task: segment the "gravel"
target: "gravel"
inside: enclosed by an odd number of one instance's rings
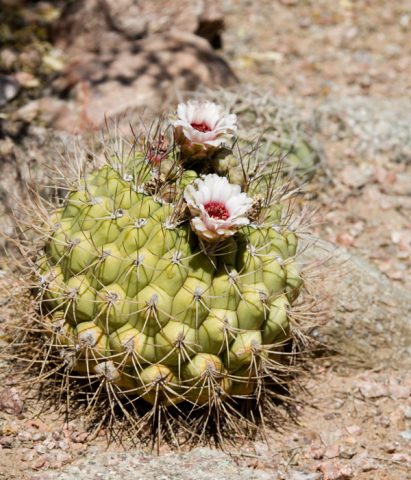
[[[274,480],[278,477],[268,472],[239,467],[231,457],[221,452],[207,448],[198,448],[189,453],[176,453],[159,456],[149,456],[138,451],[132,451],[125,453],[95,453],[82,460],[64,468],[61,472],[50,472],[34,474],[30,480],[113,480],[117,479],[126,480],[144,480],[148,479],[163,480],[213,480],[217,479],[222,480],[228,479],[233,480]]]

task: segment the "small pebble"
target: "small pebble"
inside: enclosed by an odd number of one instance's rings
[[[32,440],[32,436],[30,432],[24,431],[20,431],[17,436],[19,440],[25,442],[30,441]]]
[[[43,444],[39,444],[34,447],[35,451],[39,454],[45,454],[47,451],[47,447]]]
[[[410,441],[411,439],[411,430],[400,431],[400,436],[406,440]]]
[[[396,452],[397,446],[398,445],[392,444],[387,444],[382,447],[382,448],[385,452],[391,454]]]
[[[41,457],[40,457],[33,462],[32,467],[34,469],[40,469],[45,466],[46,462],[46,458],[43,456]]]

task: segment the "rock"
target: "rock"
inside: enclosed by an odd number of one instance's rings
[[[337,444],[343,433],[340,429],[335,430],[327,431],[322,432],[320,436],[321,438],[322,443],[327,447]]]
[[[392,461],[410,465],[411,467],[411,456],[405,453],[396,453],[391,456]]]
[[[44,444],[40,444],[36,445],[34,449],[35,449],[36,453],[41,455],[46,453],[47,451],[47,446]]]
[[[39,86],[40,85],[40,81],[32,74],[28,72],[20,71],[15,74],[16,79],[22,87],[27,88],[35,88]]]
[[[216,0],[209,0],[205,2],[195,2],[188,0],[170,0],[166,2],[149,1],[145,2],[137,2],[133,0],[91,0],[84,2],[78,0],[69,3],[62,13],[61,18],[55,29],[55,38],[65,51],[107,51],[118,45],[122,39],[132,40],[155,34],[168,32],[171,24],[177,30],[205,38],[214,47],[218,49],[221,45],[221,34],[224,27],[224,18],[220,2]]]
[[[0,436],[0,447],[6,449],[11,449],[16,447],[17,446],[17,442],[15,438],[14,437],[6,436]]]
[[[12,388],[3,389],[0,393],[0,411],[2,411],[12,415],[18,415],[22,413],[24,405],[16,388],[12,387]]]
[[[367,164],[362,164],[360,168],[356,167],[352,165],[347,165],[343,170],[340,175],[341,179],[345,185],[355,188],[359,188],[365,185],[371,176],[373,172]]]
[[[3,157],[7,157],[12,155],[14,151],[14,144],[11,138],[7,137],[4,139],[0,140],[0,156]]]
[[[62,440],[57,443],[58,450],[59,449],[65,451],[69,450],[70,449],[70,445],[68,441],[66,440]]]
[[[39,112],[39,102],[35,100],[27,103],[23,106],[13,113],[13,119],[27,123],[31,123],[38,116]]]
[[[325,457],[330,459],[334,458],[339,457],[340,453],[340,448],[338,444],[334,444],[327,448],[326,450],[324,456],[325,454]]]
[[[363,451],[357,456],[355,458],[351,463],[351,466],[363,472],[367,472],[379,469],[381,466],[377,461],[377,460],[369,456],[368,452],[367,451]]]
[[[56,468],[60,468],[64,465],[70,462],[73,458],[71,454],[66,452],[58,451],[59,452],[55,452],[52,456],[51,454],[48,459],[50,464],[50,467],[55,469]]]
[[[387,396],[389,395],[388,386],[375,382],[367,381],[363,381],[358,385],[361,393],[365,398],[374,398]]]
[[[360,435],[362,432],[362,430],[360,426],[356,425],[350,425],[346,427],[347,432],[351,435]]]
[[[33,434],[33,440],[36,441],[41,441],[46,439],[47,438],[47,434],[43,431],[44,432],[38,432]]]
[[[35,460],[32,464],[32,468],[35,470],[38,470],[46,466],[47,460],[45,456],[43,455]]]
[[[86,432],[82,432],[78,433],[79,432],[75,432],[70,436],[70,440],[75,443],[85,443],[90,435]]]
[[[391,421],[389,417],[385,415],[382,415],[382,416],[378,418],[378,424],[382,426],[384,428],[389,428],[391,424]]]
[[[293,471],[288,471],[287,475],[286,480],[322,480],[322,474],[318,472],[314,472],[308,473],[292,470]]]
[[[22,431],[18,433],[17,437],[20,441],[27,442],[31,441],[32,439],[32,435],[30,432],[26,431]]]
[[[389,444],[384,445],[382,448],[386,453],[391,453],[389,454],[395,453],[397,449],[397,445],[389,443]]]
[[[401,437],[406,440],[411,441],[411,430],[404,430],[406,431],[401,431],[400,434]]]
[[[397,399],[405,399],[411,396],[411,386],[403,385],[399,385],[391,384],[389,387],[389,391],[392,398]]]
[[[137,3],[133,0],[103,0],[99,2],[105,10],[107,21],[113,29],[122,33],[128,38],[131,39],[140,38],[146,35],[148,28],[148,19],[145,15],[141,4]]]
[[[63,434],[62,430],[56,430],[52,432],[52,436],[53,440],[58,441],[63,439],[64,438],[64,434]]]
[[[20,85],[17,80],[5,75],[0,75],[0,107],[4,106],[10,101],[17,96],[20,90]]]
[[[191,91],[203,86],[227,85],[236,81],[233,73],[226,62],[213,51],[207,41],[193,34],[174,31],[152,35],[132,44],[126,44],[118,53],[102,56],[82,53],[78,58],[74,57],[67,67],[66,73],[54,86],[60,90],[71,90],[76,105],[70,106],[64,103],[55,103],[56,111],[50,111],[50,104],[48,113],[55,128],[72,132],[87,129],[97,128],[104,124],[106,117],[118,116],[123,113],[147,107],[151,110],[161,110],[176,101],[176,92]],[[104,72],[104,79],[99,75]]]
[[[197,448],[188,453],[181,453],[175,452],[158,456],[150,456],[138,451],[122,452],[115,452],[89,453],[82,459],[55,472],[49,471],[32,476],[30,480],[75,480],[79,478],[83,480],[93,480],[97,479],[108,480],[120,478],[124,480],[136,480],[142,478],[150,478],[162,480],[213,480],[218,478],[230,480],[276,480],[276,476],[271,472],[241,467],[228,455],[220,451],[207,448]],[[299,477],[305,480],[316,480],[321,477]]]
[[[408,291],[396,286],[373,265],[343,248],[326,241],[316,241],[312,248],[307,248],[301,258],[304,263],[321,265],[322,276],[311,274],[315,280],[315,290],[321,298],[327,297],[327,309],[334,314],[328,323],[319,328],[319,334],[329,346],[342,354],[345,362],[359,365],[363,368],[379,365],[384,361],[389,361],[391,365],[399,364],[404,368],[411,363],[408,348],[411,337],[411,325],[407,320],[411,314],[411,305]],[[390,387],[363,379],[358,382],[364,396],[384,396],[390,394]]]
[[[7,71],[11,70],[16,62],[18,57],[16,53],[12,50],[8,48],[2,48],[0,52],[0,64],[1,68]]]
[[[354,457],[357,453],[356,449],[351,447],[343,446],[342,446],[339,451],[338,454],[339,457],[345,459],[350,459]]]
[[[31,462],[35,459],[36,455],[36,452],[33,450],[27,450],[24,454],[22,458],[23,458],[23,461],[27,462]]]
[[[320,460],[324,458],[325,450],[324,448],[320,448],[316,446],[315,446],[310,449],[310,454],[309,452],[310,457],[316,460]]]
[[[317,467],[317,470],[323,473],[323,480],[350,480],[353,476],[353,471],[351,467],[347,466],[343,466],[338,463],[328,462],[324,462]]]

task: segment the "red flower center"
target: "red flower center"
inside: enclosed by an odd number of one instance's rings
[[[204,122],[200,123],[191,123],[191,126],[198,131],[203,132],[207,132],[211,131],[211,128]]]
[[[209,216],[213,218],[224,220],[228,219],[230,215],[227,209],[223,203],[215,201],[210,201],[204,205],[204,207]]]

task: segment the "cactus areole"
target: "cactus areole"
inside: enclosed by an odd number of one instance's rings
[[[106,163],[81,176],[77,186],[69,191],[60,206],[51,213],[47,223],[47,238],[36,262],[41,311],[48,323],[52,347],[59,350],[64,369],[74,376],[103,381],[117,394],[154,406],[173,407],[184,403],[197,408],[215,408],[219,405],[240,404],[243,400],[260,401],[262,386],[280,384],[287,350],[293,331],[290,312],[302,284],[296,263],[297,236],[288,227],[277,194],[284,184],[276,184],[270,171],[241,165],[243,175],[240,180],[216,174],[215,166],[227,153],[231,156],[237,117],[224,113],[222,107],[212,103],[191,102],[180,105],[167,133],[134,146],[131,154],[109,158]]]

